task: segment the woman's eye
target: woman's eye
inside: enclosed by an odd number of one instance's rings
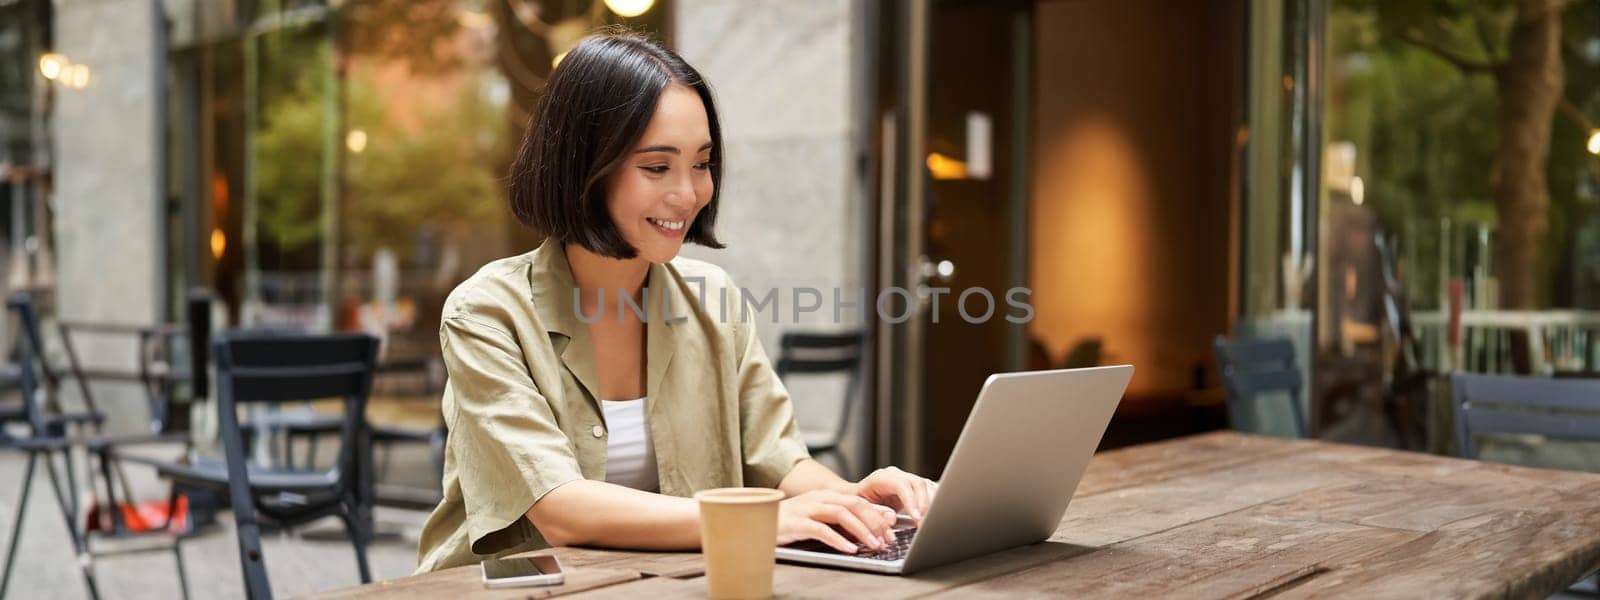
[[[662,174],[668,171],[670,167],[664,166],[646,166],[640,168],[654,174]]]
[[[695,165],[695,168],[701,170],[708,170],[711,166],[712,163],[709,161],[705,161]]]

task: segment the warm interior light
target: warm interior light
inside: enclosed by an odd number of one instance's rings
[[[627,18],[637,17],[648,11],[653,5],[653,0],[605,0],[606,6],[614,13],[620,16]]]
[[[46,53],[39,58],[39,68],[42,75],[49,80],[56,80],[68,64],[66,57],[53,53]]]
[[[1591,154],[1600,155],[1600,129],[1596,129],[1587,140],[1587,149]]]
[[[1357,205],[1362,205],[1364,202],[1364,182],[1361,177],[1357,176],[1351,178],[1350,185],[1349,194],[1353,202]]]
[[[90,79],[90,70],[87,65],[79,64],[67,65],[62,75],[62,80],[70,87],[77,89],[85,88],[88,84]]]
[[[564,51],[555,56],[552,60],[552,69],[556,68],[562,60],[568,53]]]
[[[220,260],[226,248],[226,236],[220,228],[215,228],[211,234],[210,239],[210,248],[215,259]]]
[[[964,162],[941,154],[937,152],[929,153],[926,164],[933,178],[941,180],[962,179],[967,178],[967,168]]]
[[[353,153],[358,154],[364,151],[367,145],[368,139],[367,134],[362,129],[355,129],[347,132],[346,144],[348,149]]]

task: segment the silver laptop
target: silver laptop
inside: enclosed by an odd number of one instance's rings
[[[936,495],[919,528],[903,517],[896,526],[896,542],[883,550],[844,554],[813,540],[777,548],[778,560],[892,574],[905,574],[1048,539],[1056,529],[1132,375],[1132,365],[999,374],[988,377],[947,464]]]

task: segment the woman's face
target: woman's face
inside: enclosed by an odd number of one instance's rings
[[[619,169],[610,175],[606,184],[610,217],[624,239],[638,251],[640,257],[652,263],[666,263],[677,255],[693,220],[712,198],[714,186],[710,171],[711,141],[707,115],[702,101],[692,89],[680,84],[669,84],[660,97],[654,113],[638,144],[624,159]]]

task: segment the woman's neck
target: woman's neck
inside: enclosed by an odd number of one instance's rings
[[[586,314],[593,314],[603,300],[614,311],[620,294],[626,294],[636,302],[640,300],[640,291],[645,284],[650,264],[645,258],[616,259],[594,253],[577,244],[568,243],[564,246],[574,282],[580,290],[581,304]]]

